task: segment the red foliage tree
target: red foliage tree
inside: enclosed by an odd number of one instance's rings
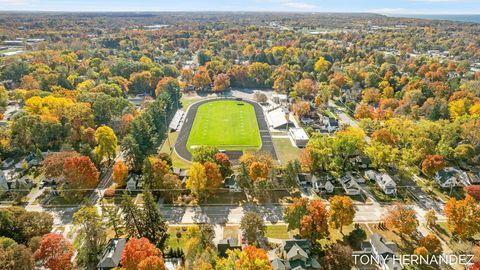
[[[307,208],[307,214],[301,219],[300,226],[300,232],[301,236],[310,239],[311,242],[315,244],[319,240],[328,235],[328,215],[327,210],[323,203],[320,200],[317,199],[310,201],[310,202]]]
[[[65,179],[71,189],[94,188],[98,184],[99,178],[99,173],[95,166],[88,156],[80,156],[78,157],[70,157],[65,160],[64,167],[64,173]]]
[[[480,185],[470,185],[465,187],[465,192],[477,200],[480,200]]]
[[[70,152],[64,151],[62,152],[55,152],[48,154],[45,158],[43,162],[43,171],[45,172],[45,176],[49,178],[55,179],[59,179],[63,176],[64,166],[65,160],[70,157],[74,157],[78,156],[78,152]]]
[[[217,189],[222,185],[222,176],[220,171],[218,167],[215,163],[206,161],[204,164],[205,171],[207,178],[207,187],[209,190],[214,192]]]
[[[158,256],[150,256],[140,262],[138,266],[138,270],[166,270],[167,268],[165,267],[163,258]]]
[[[131,238],[127,243],[122,253],[121,260],[121,265],[128,270],[135,270],[139,269],[141,263],[147,259],[149,260],[143,264],[145,267],[149,266],[155,261],[159,261],[156,259],[148,259],[148,258],[153,256],[161,258],[162,254],[161,251],[146,238]],[[143,269],[149,269],[148,267]]]
[[[39,248],[35,251],[34,255],[36,260],[42,263],[46,267],[52,270],[67,270],[72,269],[71,259],[73,255],[73,248],[71,244],[60,234],[51,233],[43,236],[40,242]]]

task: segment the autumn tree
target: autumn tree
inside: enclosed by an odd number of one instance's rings
[[[240,228],[245,236],[249,244],[251,244],[257,241],[263,237],[265,232],[265,226],[263,218],[257,213],[253,212],[248,212],[243,215],[243,216],[240,223]]]
[[[293,88],[293,91],[295,91],[297,95],[302,97],[305,96],[312,96],[316,95],[317,91],[317,89],[316,85],[314,81],[310,79],[303,79],[296,83]]]
[[[372,161],[372,166],[377,169],[383,169],[387,166],[393,164],[397,159],[400,152],[399,149],[393,147],[387,144],[384,144],[374,141],[371,144],[365,147],[364,152],[368,158]]]
[[[226,90],[230,85],[230,77],[226,74],[220,73],[222,74],[219,74],[214,77],[213,86],[213,90],[216,92],[221,92]]]
[[[77,157],[79,156],[77,152],[61,151],[63,152],[53,152],[48,154],[44,159],[42,168],[45,173],[45,176],[51,179],[57,180],[57,181],[61,179],[63,176],[64,168],[64,164],[66,159],[72,157]]]
[[[323,203],[319,199],[315,199],[310,201],[307,207],[307,214],[301,219],[300,224],[300,235],[310,240],[313,245],[319,244],[317,241],[325,237],[329,234],[328,229],[328,215],[327,210]]]
[[[329,223],[332,228],[336,229],[340,229],[340,233],[342,233],[343,226],[347,226],[353,223],[353,219],[355,215],[355,209],[352,200],[347,196],[340,196],[336,195],[329,200],[330,204],[329,213]]]
[[[477,203],[474,198],[468,195],[462,200],[458,200],[455,198],[450,198],[445,205],[444,210],[445,214],[447,218],[447,224],[449,229],[451,233],[463,240],[465,240],[479,232],[480,232],[480,209]]]
[[[179,91],[180,87],[178,80],[174,78],[170,77],[166,77],[158,81],[158,82],[155,89],[155,96],[159,96],[164,92],[174,92]]]
[[[201,200],[205,199],[206,194],[205,193],[207,185],[207,177],[205,169],[205,167],[201,164],[197,162],[194,162],[191,166],[189,170],[189,174],[188,178],[186,182],[186,187],[191,190],[192,194],[199,200],[201,201]]]
[[[223,178],[230,176],[233,172],[232,168],[231,167],[232,164],[227,154],[223,153],[216,153],[215,156],[215,162],[218,166],[220,171]]]
[[[99,173],[95,166],[88,156],[79,156],[77,157],[70,157],[66,158],[64,165],[64,171],[65,181],[68,185],[68,189],[91,189],[95,187],[98,183],[99,179]]]
[[[147,259],[149,260],[143,264],[143,267],[147,266],[153,260],[148,258],[154,257],[158,257],[163,259],[161,251],[146,238],[130,238],[125,246],[121,256],[121,265],[128,270],[137,270],[142,262]],[[164,265],[163,267],[157,269],[164,269]]]
[[[152,155],[152,156],[147,157],[144,161],[142,172],[143,172],[142,178],[146,186],[153,190],[158,189],[164,189],[165,187],[164,182],[164,178],[166,174],[172,173],[171,169],[167,162],[167,161],[158,158]]]
[[[390,207],[387,212],[383,219],[387,228],[390,230],[397,230],[401,236],[405,234],[405,235],[412,236],[417,230],[419,223],[414,209],[408,206],[401,204],[397,204]]]
[[[94,151],[97,156],[99,161],[103,160],[106,157],[109,161],[115,157],[117,145],[117,138],[114,132],[110,127],[106,126],[102,126],[96,129],[95,138],[97,142],[97,146],[95,147]]]
[[[474,198],[478,201],[480,201],[480,185],[468,185],[467,187],[466,185],[464,189],[466,193]]]
[[[271,270],[272,268],[271,264],[264,249],[259,248],[249,245],[242,250],[238,249],[232,250],[228,250],[227,253],[228,257],[220,259],[217,261],[215,269],[218,270],[228,269],[243,270]]]
[[[124,187],[126,184],[126,180],[128,176],[128,168],[125,163],[121,160],[118,160],[114,165],[112,169],[112,177],[114,182],[120,187]]]
[[[35,270],[35,263],[34,258],[32,252],[29,247],[21,244],[17,244],[13,241],[14,245],[7,247],[0,247],[0,264],[4,270]]]
[[[21,207],[8,207],[0,209],[0,236],[4,236],[12,239],[19,244],[27,244],[31,238],[49,233],[52,229],[53,223],[53,218],[48,212],[41,212],[27,211]]]
[[[196,147],[192,152],[192,160],[193,162],[197,162],[202,164],[208,161],[213,162],[215,162],[215,156],[219,151],[217,150],[219,149],[214,146],[199,146],[201,147]]]
[[[430,232],[429,234],[421,238],[419,244],[427,249],[428,253],[432,255],[438,255],[442,254],[442,245],[440,239]]]
[[[444,160],[443,156],[437,154],[435,155],[427,155],[425,159],[422,162],[422,171],[427,175],[431,177],[437,172],[445,168],[446,164],[445,160]]]
[[[193,76],[192,83],[195,88],[200,91],[204,90],[207,87],[211,84],[211,79],[207,71],[204,67],[201,67],[197,73]]]
[[[298,100],[297,102],[292,105],[292,111],[299,117],[301,117],[309,113],[311,108],[309,102],[305,101]]]
[[[330,246],[327,250],[323,261],[323,265],[324,269],[329,270],[336,270],[351,269],[353,265],[352,254],[352,248],[347,245],[338,244],[338,243]]]
[[[184,257],[185,261],[185,265],[187,269],[199,265],[204,258],[208,261],[213,259],[216,255],[215,246],[213,240],[215,233],[212,225],[208,224],[203,224],[201,225],[193,225],[189,226],[183,236],[186,240],[183,246]]]
[[[318,73],[322,73],[328,70],[330,64],[324,57],[320,57],[316,62],[314,66],[315,71]]]
[[[291,230],[299,229],[300,227],[302,218],[307,214],[308,200],[309,199],[303,198],[294,198],[292,204],[291,204],[285,208],[284,213],[284,219],[285,221],[288,225],[288,229]]]
[[[210,162],[205,162],[204,165],[207,182],[206,185],[207,188],[210,193],[214,193],[222,186],[223,182],[222,174],[221,173],[216,163]]]
[[[66,270],[73,269],[71,259],[73,255],[73,248],[71,244],[60,234],[50,233],[43,236],[40,242],[39,248],[34,252],[35,260],[45,267],[46,267],[52,270]]]

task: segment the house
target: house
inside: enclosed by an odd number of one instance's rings
[[[316,176],[312,176],[312,181],[311,179],[313,189],[317,192],[325,191],[328,193],[333,193],[334,189],[334,185],[331,183],[330,178],[331,176],[326,174],[318,177]]]
[[[318,132],[323,133],[331,134],[339,130],[340,128],[339,122],[335,118],[322,115],[319,114],[319,121],[318,125],[314,127]]]
[[[358,155],[353,158],[350,159],[351,163],[355,166],[362,169],[366,169],[370,167],[371,163],[371,160],[367,157],[362,155]]]
[[[272,101],[277,104],[288,104],[288,98],[286,94],[273,94],[271,98]]]
[[[297,147],[305,147],[309,140],[309,138],[307,134],[303,128],[299,128],[293,127],[294,128],[289,128],[289,134],[292,140],[293,140]]]
[[[436,182],[443,188],[449,188],[457,186],[459,178],[458,175],[458,171],[454,168],[452,167],[448,167],[441,170],[436,173],[435,178]]]
[[[290,239],[288,240],[283,240],[280,246],[274,250],[270,250],[267,254],[267,256],[272,264],[273,270],[313,269],[320,269],[320,265],[317,260],[311,257],[311,249],[310,242],[305,239]]]
[[[396,183],[395,182],[391,177],[391,176],[385,173],[380,173],[373,170],[369,170],[365,172],[365,174],[366,178],[370,180],[375,181],[376,183],[385,194],[389,195],[393,195],[397,193]]]
[[[234,237],[228,237],[230,238],[220,240],[217,246],[218,253],[220,257],[227,257],[227,250],[242,249],[241,245],[239,244],[238,239],[232,238]]]
[[[396,255],[397,249],[396,244],[390,241],[386,241],[386,240],[382,235],[378,234],[373,234],[370,239],[371,251],[372,254],[376,259],[380,266],[384,270],[399,270],[404,267],[392,258]]]
[[[131,191],[139,189],[139,184],[140,176],[136,174],[131,174],[127,180],[126,189]]]
[[[180,168],[174,167],[173,168],[173,174],[177,175],[183,184],[183,182],[187,179],[189,174],[188,171],[188,170]]]
[[[121,255],[124,249],[127,242],[127,238],[114,238],[109,241],[99,262],[97,265],[97,269],[100,270],[107,270],[112,269],[118,267],[121,259]]]
[[[225,178],[224,181],[224,187],[229,189],[230,192],[240,192],[241,190],[236,184],[236,175],[232,175],[230,176]]]
[[[342,177],[340,182],[341,182],[343,188],[346,194],[347,195],[351,196],[360,195],[361,191],[361,187],[359,185],[351,175],[347,175],[343,177]]]
[[[2,169],[7,169],[11,167],[11,165],[12,167],[14,163],[14,159],[10,158],[7,159],[2,162]]]
[[[312,175],[310,174],[304,173],[300,173],[298,174],[297,175],[297,180],[299,185],[302,186],[312,186]]]

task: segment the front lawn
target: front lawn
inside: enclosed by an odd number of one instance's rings
[[[289,236],[288,230],[286,225],[267,225],[266,227],[265,236],[270,238],[277,239],[287,239],[291,238]]]
[[[297,148],[298,147],[293,146],[289,138],[272,138],[278,158],[284,164],[291,160],[298,159],[301,149]]]

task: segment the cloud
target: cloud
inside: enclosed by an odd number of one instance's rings
[[[32,2],[31,0],[0,0],[0,5],[3,4],[9,6],[23,6],[28,4]]]

